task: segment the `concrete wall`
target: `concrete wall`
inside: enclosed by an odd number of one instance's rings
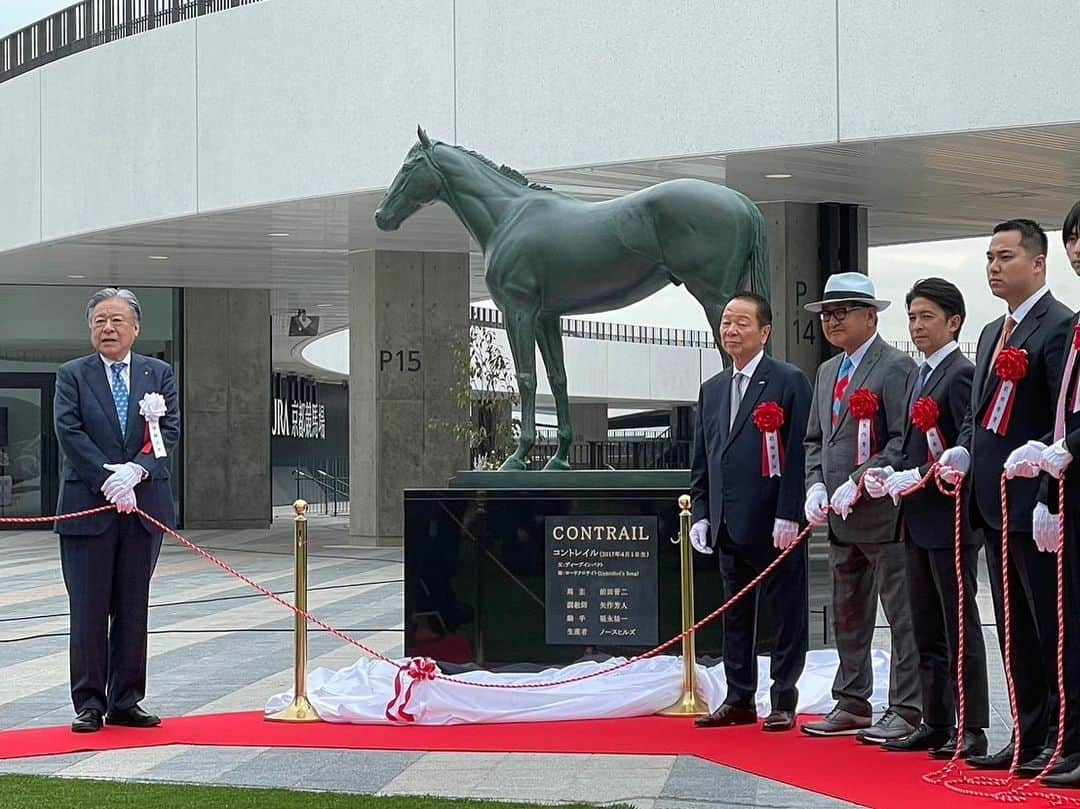
[[[402,532],[402,492],[405,487],[444,487],[453,473],[468,466],[468,454],[463,443],[441,424],[465,423],[469,414],[459,407],[450,392],[459,374],[466,374],[466,366],[455,359],[455,345],[468,342],[468,258],[467,254],[366,251],[353,254],[350,278],[350,479],[350,534],[364,545],[400,545]]]
[[[267,528],[272,520],[270,445],[271,405],[270,292],[262,290],[190,289],[184,292],[183,412],[184,469],[183,515],[185,528]]]
[[[1000,35],[1015,25],[1016,4],[1000,0],[969,4],[916,0],[861,3],[851,0],[687,0],[678,4],[639,0],[501,2],[494,0],[322,0],[315,4],[270,0],[134,36],[69,57],[0,85],[0,173],[6,189],[0,200],[0,250],[137,222],[285,200],[377,189],[389,183],[421,122],[432,136],[473,146],[523,170],[997,127],[1077,121],[1080,116],[1061,80],[1080,71],[1080,17],[1061,1],[1035,0],[1024,7],[1024,19],[1045,21],[1035,39]]]

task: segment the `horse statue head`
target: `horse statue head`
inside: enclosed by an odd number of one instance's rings
[[[443,179],[432,161],[431,154],[434,144],[423,129],[417,126],[418,142],[412,147],[375,213],[376,226],[381,230],[390,231],[398,229],[403,222],[423,207],[437,200],[442,189]]]

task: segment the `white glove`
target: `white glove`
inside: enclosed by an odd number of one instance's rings
[[[797,523],[793,521],[780,518],[774,519],[773,540],[774,547],[780,550],[784,550],[793,545],[799,534],[799,528]]]
[[[1036,546],[1042,551],[1055,553],[1060,549],[1058,527],[1058,517],[1050,513],[1046,504],[1037,503],[1033,515],[1033,533]]]
[[[712,554],[713,550],[708,543],[708,535],[710,527],[710,523],[708,519],[702,519],[695,522],[690,529],[690,541],[693,548],[699,552],[705,554]]]
[[[1043,451],[1047,449],[1046,445],[1039,441],[1030,440],[1010,453],[1005,462],[1004,467],[1005,474],[1007,479],[1012,479],[1016,477],[1029,478],[1037,477],[1040,471],[1040,467]]]
[[[829,500],[826,487],[821,483],[815,483],[808,491],[804,507],[805,516],[809,523],[815,527],[819,527],[826,524],[828,517]]]
[[[902,496],[914,487],[923,479],[918,469],[910,469],[892,473],[885,483],[886,493],[892,497],[894,504],[898,504]]]
[[[102,485],[102,491],[110,502],[117,503],[119,496],[126,492],[132,492],[137,484],[142,480],[145,470],[139,465],[132,462],[118,464],[105,464],[103,468],[113,473]]]
[[[833,510],[839,514],[842,520],[846,520],[851,513],[852,507],[858,494],[858,486],[848,478],[833,494],[830,504]]]
[[[895,472],[892,466],[868,468],[863,477],[864,488],[867,494],[871,497],[876,499],[882,497],[886,494],[885,485],[884,485],[887,478]]]
[[[967,448],[960,446],[947,448],[939,459],[942,478],[948,483],[953,484],[957,483],[959,477],[968,473],[971,463],[971,458]]]
[[[115,504],[118,512],[127,514],[133,512],[137,506],[136,496],[133,490],[122,493],[117,499]]]
[[[1060,479],[1065,470],[1074,459],[1066,446],[1064,438],[1057,442],[1045,448],[1041,454],[1040,465],[1041,469],[1048,473],[1056,479]]]

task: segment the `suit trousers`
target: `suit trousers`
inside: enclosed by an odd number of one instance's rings
[[[1059,703],[1056,674],[1057,656],[1056,555],[1037,550],[1031,532],[1009,531],[1010,632],[1012,669],[1018,716],[1014,718],[1020,729],[1021,744],[1024,750],[1055,746],[1057,739],[1058,707]],[[985,528],[987,562],[1000,646],[1004,658],[1004,581],[1002,573],[1002,536],[1000,532]],[[1065,755],[1078,752],[1075,724],[1067,728]]]
[[[911,724],[917,724],[921,717],[921,694],[918,652],[915,641],[907,583],[906,556],[904,546],[898,542],[879,543],[839,544],[830,536],[829,560],[832,573],[834,629],[839,665],[833,684],[833,694],[839,708],[860,716],[872,715],[870,698],[873,690],[871,655],[879,595],[891,632],[891,661],[889,695],[890,708]]]
[[[955,728],[957,722],[958,602],[954,549],[927,549],[906,541],[908,582],[914,631],[918,652],[924,722],[933,729]],[[989,696],[985,644],[977,602],[977,580],[978,550],[977,546],[963,546],[961,550],[961,567],[964,591],[965,622],[964,663],[965,728],[982,729],[989,727]]]
[[[724,642],[723,655],[727,685],[726,704],[753,708],[758,684],[756,645],[759,590],[764,595],[772,631],[772,651],[770,659],[770,675],[773,682],[770,693],[772,709],[795,711],[798,700],[797,682],[804,669],[808,640],[807,548],[805,542],[780,564],[760,585],[723,615]],[[730,598],[775,560],[780,552],[769,544],[746,546],[732,544],[720,530],[719,562],[726,598]]]
[[[161,533],[150,534],[135,515],[117,514],[111,530],[99,535],[60,535],[61,566],[69,598],[70,620],[70,677],[72,701],[76,712],[94,708],[102,713],[132,708],[144,698],[146,685],[148,596],[150,580],[161,546]]]

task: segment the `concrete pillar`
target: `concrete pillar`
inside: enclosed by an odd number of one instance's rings
[[[758,205],[767,222],[771,260],[771,301],[774,317],[774,330],[771,342],[774,356],[797,365],[813,380],[817,367],[833,351],[824,338],[818,318],[802,308],[806,302],[820,299],[826,276],[837,271],[868,271],[867,209],[844,205],[785,202],[771,202]]]
[[[350,331],[350,536],[363,545],[399,545],[402,540],[404,488],[445,486],[454,472],[468,468],[468,448],[454,433],[432,422],[467,423],[470,414],[456,402],[451,390],[467,370],[455,355],[455,346],[467,345],[469,329],[469,263],[467,254],[390,251],[365,251],[352,254],[349,285]]]
[[[267,528],[272,520],[270,444],[271,422],[271,338],[270,295],[268,290],[208,289],[184,289],[182,396],[183,474],[183,524],[186,529]]]
[[[574,443],[595,442],[603,442],[607,440],[608,426],[608,403],[570,403],[570,418],[573,429],[573,439]]]

